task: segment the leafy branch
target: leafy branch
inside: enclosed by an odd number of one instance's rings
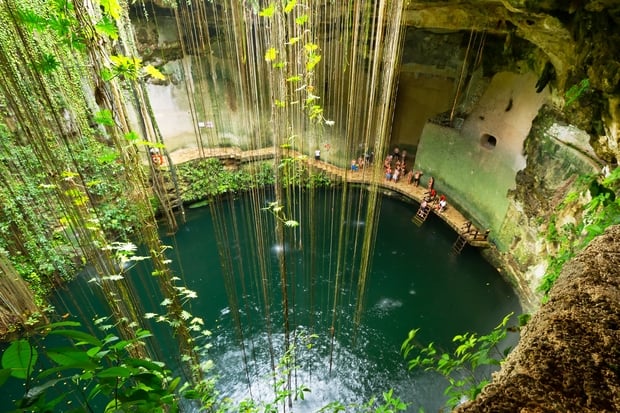
[[[274,100],[275,108],[284,108],[288,105],[300,104],[310,120],[329,125],[334,125],[333,121],[325,119],[323,115],[323,107],[317,102],[321,99],[315,92],[315,80],[314,71],[317,65],[321,62],[322,58],[319,45],[314,42],[312,32],[309,28],[310,16],[304,12],[309,7],[294,0],[288,0],[279,5],[273,2],[258,12],[259,17],[270,19],[280,18],[284,20],[290,19],[296,29],[292,35],[283,40],[282,45],[272,45],[265,51],[264,60],[271,64],[272,68],[283,71],[288,69],[291,73],[284,76],[284,81],[289,93],[289,101],[283,98]],[[293,61],[287,61],[288,54],[300,57],[289,59]]]
[[[418,344],[416,338],[419,329],[411,330],[407,338],[401,346],[401,351],[408,364],[409,370],[421,368],[427,371],[433,371],[439,373],[447,379],[449,384],[444,393],[449,397],[447,403],[451,409],[461,402],[464,398],[472,400],[477,396],[489,381],[481,378],[477,371],[481,366],[499,366],[509,352],[510,348],[501,351],[498,345],[506,336],[508,331],[507,324],[513,313],[509,313],[489,334],[479,336],[475,333],[466,333],[454,336],[453,341],[459,346],[451,353],[442,351],[436,348],[433,342],[425,346]]]
[[[567,224],[558,229],[555,214],[549,222],[545,236],[546,240],[555,244],[556,252],[549,255],[547,270],[538,288],[546,298],[551,288],[559,276],[566,262],[573,258],[575,254],[587,246],[591,240],[604,232],[607,227],[620,223],[620,198],[615,196],[620,188],[620,168],[616,168],[608,176],[603,178],[590,174],[580,177],[577,182],[580,188],[568,194],[556,209],[556,214],[563,209],[580,202],[584,199],[590,199],[578,208],[578,213],[573,215],[580,217],[576,224]]]
[[[269,202],[267,206],[261,209],[271,212],[278,221],[282,222],[285,226],[290,227],[295,227],[299,226],[299,222],[294,220],[287,219],[284,213],[284,207],[277,202]]]

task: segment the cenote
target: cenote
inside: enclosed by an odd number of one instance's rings
[[[284,354],[284,328],[281,281],[277,271],[279,254],[284,254],[288,267],[288,294],[290,341],[294,346],[294,368],[291,377],[292,385],[309,387],[304,400],[295,401],[293,412],[314,412],[330,402],[361,403],[392,388],[400,398],[410,404],[409,411],[438,411],[444,405],[446,380],[432,373],[408,370],[399,349],[409,330],[420,327],[420,343],[435,342],[439,348],[453,351],[452,337],[466,331],[487,333],[509,312],[520,313],[518,297],[497,271],[484,260],[476,249],[468,247],[459,255],[450,254],[456,234],[433,214],[420,228],[410,221],[418,206],[404,200],[383,195],[380,200],[378,228],[372,251],[372,263],[365,289],[363,308],[358,310],[359,285],[358,281],[361,235],[367,228],[363,219],[368,189],[350,190],[342,211],[342,191],[314,191],[302,194],[290,216],[300,223],[284,245],[276,244],[273,230],[257,233],[257,219],[269,227],[275,226],[275,219],[268,209],[255,213],[257,200],[250,194],[224,201],[215,206],[189,210],[186,222],[173,237],[165,237],[164,243],[171,246],[170,257],[177,273],[182,274],[188,288],[196,292],[198,298],[191,301],[191,314],[204,319],[206,327],[213,333],[208,342],[212,347],[202,356],[214,361],[220,395],[237,400],[249,398],[268,401],[274,398],[272,371]],[[60,311],[77,315],[85,321],[102,316],[103,305],[88,303],[97,300],[96,286],[86,274],[58,296],[57,305]],[[161,295],[149,274],[148,264],[144,260],[135,266],[131,276],[141,277],[142,291],[137,292],[147,312],[161,313]],[[162,357],[175,365],[175,341],[152,323]],[[274,276],[265,281],[259,274],[261,256]],[[340,233],[344,244],[339,248]]]

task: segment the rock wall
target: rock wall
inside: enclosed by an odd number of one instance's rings
[[[526,166],[516,174],[516,186],[508,192],[508,208],[495,240],[503,262],[502,266],[519,285],[519,289],[535,303],[537,301],[535,291],[545,273],[548,253],[553,252],[553,245],[547,242],[544,235],[552,215],[556,215],[560,226],[569,222],[575,223],[578,218],[572,210],[555,211],[572,187],[579,175],[598,173],[601,166],[600,161],[593,153],[587,142],[588,135],[563,122],[560,113],[546,106],[540,112],[535,120],[523,148],[523,153],[527,160]]]
[[[620,411],[620,254],[617,247],[620,242],[620,225],[609,228],[566,266],[550,293],[549,299],[532,318],[523,331],[519,344],[509,356],[493,380],[475,400],[460,406],[455,411],[460,413],[471,412],[552,412],[599,413]]]

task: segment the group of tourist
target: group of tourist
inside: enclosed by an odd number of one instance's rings
[[[403,176],[407,184],[412,184],[416,187],[420,186],[420,182],[423,172],[419,170],[407,169],[407,151],[400,151],[397,146],[384,160],[384,175],[387,182],[398,183]],[[438,196],[434,186],[435,179],[431,176],[428,181],[427,185],[427,189],[421,206],[423,211],[426,208],[432,208],[439,212],[443,212],[447,207],[447,200],[445,195]]]
[[[405,149],[402,154],[397,146],[390,155],[385,158],[384,163],[385,177],[386,181],[400,182],[398,181],[407,174],[407,153]]]
[[[423,172],[419,170],[408,169],[407,164],[407,150],[400,151],[396,146],[391,153],[387,155],[383,162],[385,181],[397,183],[405,178],[407,184],[411,184],[418,188]],[[441,213],[447,208],[447,200],[445,195],[438,196],[434,186],[434,178],[431,176],[428,181],[427,188],[422,204],[422,209],[427,208],[432,208]],[[374,152],[370,151],[366,151],[363,155],[361,155],[356,159],[351,159],[350,170],[356,172],[372,164],[374,159]],[[320,161],[320,149],[315,149],[315,160]]]
[[[363,156],[361,155],[356,159],[352,159],[350,169],[354,172],[358,171],[363,168],[372,164],[374,160],[374,152],[372,151],[368,151],[363,154]]]

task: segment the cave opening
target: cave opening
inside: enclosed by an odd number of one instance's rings
[[[495,148],[497,144],[497,137],[493,135],[489,134],[483,134],[481,138],[481,145],[485,148],[491,150]]]

